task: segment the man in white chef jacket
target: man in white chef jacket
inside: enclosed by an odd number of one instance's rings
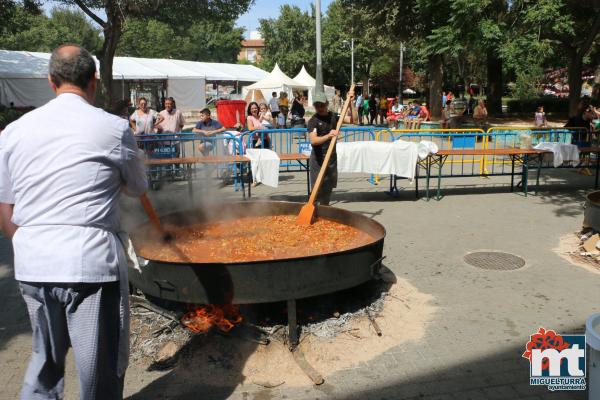
[[[121,399],[128,352],[127,261],[117,233],[120,229],[118,200],[121,190],[132,196],[139,196],[147,190],[146,174],[134,138],[127,121],[93,106],[96,89],[96,65],[90,53],[77,45],[63,45],[53,51],[49,64],[49,83],[57,97],[41,107],[26,114],[8,126],[0,136],[0,224],[3,234],[13,242],[15,274],[30,316],[33,332],[33,351],[23,384],[21,399],[58,399],[63,397],[65,357],[69,346],[73,346],[82,399]]]

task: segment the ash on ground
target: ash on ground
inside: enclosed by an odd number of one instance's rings
[[[286,302],[239,307],[245,321],[226,334],[213,328],[207,334],[194,334],[167,318],[137,307],[132,309],[131,362],[133,367],[147,369],[170,369],[171,378],[185,382],[189,380],[210,386],[258,385],[267,389],[278,385],[301,386],[313,384],[296,362],[288,348]],[[427,325],[436,311],[432,296],[421,292],[406,279],[397,278],[392,275],[393,279],[373,281],[346,291],[297,301],[297,316],[300,329],[300,342],[298,346],[310,364],[325,377],[379,356],[394,347],[408,341],[420,341],[424,337]]]
[[[563,258],[576,265],[580,266],[596,273],[600,273],[600,233],[591,228],[583,227],[581,231],[567,234],[560,238],[558,247],[553,250]]]

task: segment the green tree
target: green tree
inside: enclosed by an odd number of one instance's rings
[[[280,13],[278,17],[273,19],[260,19],[260,31],[265,41],[265,48],[259,66],[270,71],[277,62],[283,72],[293,77],[298,73],[304,64],[308,72],[314,75],[316,62],[315,43],[315,26],[314,17],[307,12],[303,12],[298,6],[284,5],[280,7]]]
[[[166,23],[174,29],[186,29],[195,23],[224,20],[228,21],[233,20],[248,9],[253,0],[181,0],[177,1],[155,0],[61,0],[67,4],[77,6],[89,17],[100,26],[103,32],[103,41],[101,49],[96,53],[100,63],[101,88],[105,105],[110,106],[113,99],[112,88],[113,62],[124,28],[125,21],[130,18],[151,19]],[[104,20],[94,10],[103,9],[106,16]]]
[[[184,48],[189,44],[188,40],[177,35],[173,29],[166,23],[154,20],[148,20],[133,18],[129,18],[125,23],[124,29],[116,54],[126,56],[152,58],[183,58]]]
[[[569,99],[569,112],[571,116],[576,114],[581,94],[582,82],[581,77],[585,59],[590,53],[600,34],[600,2],[591,0],[515,0],[513,6],[517,10],[520,22],[521,33],[531,36],[537,35],[538,41],[554,46],[561,51],[566,58],[568,67]]]
[[[178,33],[165,22],[135,18],[131,18],[126,21],[123,33],[116,54],[129,56],[153,58],[176,58],[196,61],[215,62],[236,62],[243,37],[243,28],[234,28],[234,21],[212,21],[194,24],[189,28]]]
[[[389,0],[343,0],[344,4],[359,7],[360,11],[369,15],[368,26],[381,32],[386,32],[389,41],[396,43],[403,41],[417,41],[421,44],[418,53],[422,58],[426,59],[429,85],[429,91],[428,95],[432,118],[439,118],[441,114],[441,95],[443,83],[443,56],[448,49],[448,38],[439,29],[449,24],[449,18],[451,14],[451,3],[444,0],[416,0],[412,2]]]
[[[99,31],[90,24],[83,13],[69,9],[57,8],[52,9],[49,18],[31,5],[17,5],[12,11],[10,20],[5,25],[5,29],[0,36],[0,47],[13,50],[41,51],[48,52],[63,43],[75,43],[94,51],[99,48],[100,40]]]
[[[188,29],[187,34],[189,41],[185,49],[186,58],[192,60],[211,62],[220,62],[235,63],[241,48],[241,41],[243,40],[244,28],[236,28],[234,20],[224,21],[209,21],[202,23],[195,23]]]
[[[351,62],[350,41],[354,38],[355,81],[362,80],[364,88],[368,88],[368,82],[371,77],[374,66],[377,77],[386,76],[395,65],[391,62],[394,43],[385,33],[369,22],[370,16],[359,8],[355,7],[340,0],[335,0],[329,6],[323,24],[322,41],[323,45],[324,77],[326,81],[338,86],[347,86],[351,79]]]

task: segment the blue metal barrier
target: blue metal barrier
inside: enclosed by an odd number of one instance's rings
[[[136,138],[138,145],[150,159],[161,158],[195,157],[202,155],[212,156],[223,155],[239,155],[244,153],[241,138],[227,132],[214,136],[206,136],[194,133],[182,132],[175,134],[157,134],[138,136]],[[191,182],[196,169],[194,164],[189,166],[178,164],[169,165],[150,166],[148,170],[149,179],[153,187],[159,186],[161,181],[168,178],[175,179],[182,178]],[[216,164],[217,175],[222,175],[223,171],[230,171],[233,177],[235,192],[241,187],[241,178],[236,164]],[[199,145],[204,144],[204,153],[200,152]]]

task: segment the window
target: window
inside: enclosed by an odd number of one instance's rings
[[[257,54],[256,49],[247,49],[247,60],[251,62],[256,62]]]

